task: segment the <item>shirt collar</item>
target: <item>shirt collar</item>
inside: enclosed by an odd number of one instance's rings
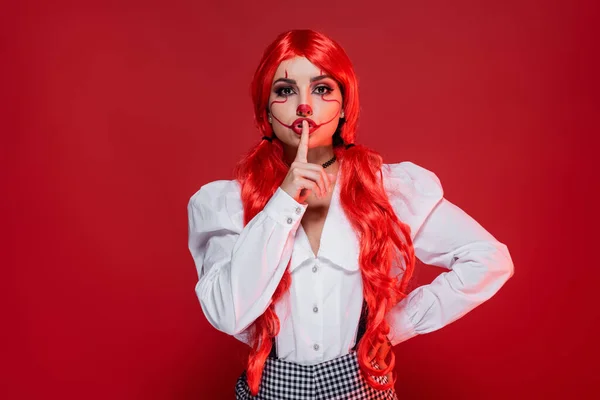
[[[329,263],[336,267],[344,269],[348,271],[355,271],[359,269],[359,242],[358,237],[355,232],[345,214],[341,206],[339,195],[339,182],[334,185],[332,197],[321,236],[321,241],[318,253],[318,258],[314,256],[307,236],[301,224],[296,233],[295,244],[290,266],[290,272],[292,272],[297,268],[306,264],[312,265],[313,261]]]

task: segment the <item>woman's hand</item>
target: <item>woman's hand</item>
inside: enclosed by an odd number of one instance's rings
[[[388,364],[385,361],[388,355],[392,348],[391,344],[386,336],[384,341],[376,344],[370,351],[368,354],[369,359],[372,360],[375,356],[375,361],[380,368],[383,369],[387,368]],[[389,382],[393,382],[392,370],[386,376]]]
[[[334,176],[326,173],[321,165],[307,162],[307,157],[309,134],[309,128],[308,123],[305,119],[302,123],[302,133],[295,160],[291,165],[287,175],[281,185],[281,188],[299,203],[304,203],[306,198],[310,195],[311,191],[314,191],[316,196],[320,198],[325,197],[331,189]]]

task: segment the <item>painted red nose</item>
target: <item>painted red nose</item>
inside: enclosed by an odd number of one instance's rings
[[[308,116],[312,115],[313,112],[312,111],[311,107],[307,104],[300,104],[297,108],[297,116],[305,117]]]

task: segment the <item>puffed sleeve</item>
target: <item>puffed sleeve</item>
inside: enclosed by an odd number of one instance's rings
[[[439,275],[429,284],[418,287],[392,309],[386,316],[391,328],[388,337],[393,346],[417,335],[435,331],[460,318],[468,312],[492,297],[514,273],[514,267],[507,246],[497,240],[466,212],[446,199],[439,179],[434,173],[411,162],[406,161],[396,164],[384,164],[383,172],[384,184],[392,205],[400,220],[410,225],[416,257],[426,264],[442,267],[450,270]]]
[[[219,180],[203,185],[190,199],[187,207],[188,215],[188,246],[194,261],[198,276],[195,291],[205,316],[212,326],[247,343],[246,330],[267,308],[291,257],[295,235],[307,206],[297,202],[279,187],[262,210],[244,227],[243,222],[243,208],[240,195],[240,184],[235,180]]]

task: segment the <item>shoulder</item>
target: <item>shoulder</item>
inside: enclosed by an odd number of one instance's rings
[[[434,172],[424,167],[409,161],[382,165],[382,175],[384,187],[390,202],[399,219],[411,226],[411,235],[413,238],[427,217],[444,197],[444,190],[439,178]]]
[[[235,180],[216,180],[202,185],[190,198],[189,203],[196,205],[211,205],[230,197],[240,197],[240,184]]]
[[[382,164],[382,172],[385,189],[391,191],[404,189],[416,192],[420,194],[440,195],[443,196],[443,188],[439,178],[434,172],[424,167],[410,161],[405,161],[397,163]]]
[[[195,217],[204,221],[211,220],[222,220],[227,219],[234,223],[236,229],[241,227],[237,225],[243,224],[243,207],[241,199],[241,186],[237,180],[217,180],[202,185],[190,198],[188,204],[188,211],[190,215]]]

